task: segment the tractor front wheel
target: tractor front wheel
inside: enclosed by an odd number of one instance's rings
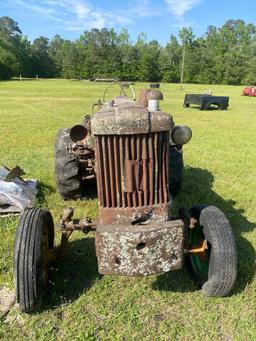
[[[54,228],[52,216],[50,212],[39,208],[33,208],[25,211],[21,216],[17,228],[14,249],[14,278],[17,302],[18,302],[22,311],[29,312],[36,310],[40,305],[42,300],[43,292],[48,282],[48,274],[49,264],[53,252],[54,242]]]
[[[197,212],[199,216],[193,218],[199,218],[199,222],[193,229],[189,229],[188,234],[189,253],[188,260],[190,269],[194,278],[201,288],[203,293],[207,296],[227,296],[232,289],[235,283],[237,272],[237,253],[235,240],[230,223],[222,211],[213,206],[200,207],[193,207],[191,210],[193,216],[193,212]]]

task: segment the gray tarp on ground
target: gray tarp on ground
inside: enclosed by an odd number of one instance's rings
[[[38,191],[36,187],[38,182],[35,180],[27,180],[25,181],[20,178],[16,178],[11,181],[4,181],[5,176],[8,174],[9,170],[4,167],[0,167],[0,215],[6,214],[17,213],[23,212],[26,208],[34,207],[33,206],[36,200],[36,196]]]

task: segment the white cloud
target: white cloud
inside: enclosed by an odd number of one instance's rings
[[[126,3],[128,4],[127,8],[120,9],[120,11],[121,15],[125,16],[129,16],[131,18],[149,18],[158,16],[162,13],[163,15],[161,6],[159,6],[159,2],[155,7],[152,2],[153,1],[145,0],[137,0],[133,1],[130,1]]]
[[[178,17],[182,17],[189,11],[201,2],[201,0],[165,0],[165,2],[167,5],[169,9],[174,15]]]
[[[100,29],[104,27],[118,27],[126,25],[131,25],[145,18],[151,18],[164,16],[171,11],[176,17],[179,22],[187,12],[202,0],[163,0],[163,2],[146,0],[128,0],[119,6],[111,7],[110,5],[106,8],[101,8],[92,0],[7,0],[7,4],[19,10],[24,10],[27,12],[40,14],[41,16],[57,22],[62,29],[82,32],[84,30],[88,30],[94,28]]]
[[[37,13],[42,16],[62,24],[62,28],[67,30],[78,31],[95,28],[100,29],[104,27],[114,27],[117,25],[133,24],[134,11],[132,14],[130,8],[128,11],[124,10],[120,11],[118,9],[106,10],[99,8],[84,0],[42,0],[38,1],[34,0],[8,0],[10,5],[16,8],[23,9],[32,13]],[[146,0],[142,0],[142,2],[149,2]],[[133,10],[137,10],[134,7]]]
[[[31,1],[17,0],[9,0],[9,3],[17,9],[17,5],[19,7],[19,11],[22,9],[33,13],[37,13],[47,18],[58,22],[62,22],[63,20],[59,17],[58,12],[53,8],[48,6],[43,6],[42,4],[38,4],[38,2]],[[49,2],[53,2],[51,1],[46,1]]]
[[[73,8],[75,14],[77,15],[78,19],[80,19],[82,20],[86,18],[90,15],[91,9],[89,6],[83,3],[75,1],[71,1],[70,4]]]

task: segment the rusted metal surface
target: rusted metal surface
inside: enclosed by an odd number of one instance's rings
[[[70,137],[73,142],[67,146],[69,153],[74,156],[79,164],[80,168],[81,177],[83,180],[92,179],[96,177],[95,172],[95,141],[93,136],[91,133],[91,119],[89,115],[85,115],[84,120],[84,125],[76,125],[71,129],[70,133]]]
[[[75,230],[79,230],[85,233],[87,233],[92,230],[95,230],[96,227],[95,223],[92,222],[91,218],[87,217],[88,218],[77,220],[79,219],[72,219],[74,214],[74,209],[72,208],[65,208],[64,211],[60,221],[61,241],[60,249],[58,254],[57,256],[61,258],[65,256],[67,252],[68,248],[68,242],[71,235]],[[48,256],[51,257],[50,253]]]
[[[87,217],[83,219],[72,219],[74,214],[74,209],[72,208],[65,208],[64,211],[60,221],[60,228],[61,232],[65,233],[66,232],[71,232],[75,230],[82,230],[83,232],[87,232],[91,230],[95,230],[96,226],[97,225],[91,221],[93,220],[89,217]]]
[[[95,111],[95,109],[93,108],[97,107],[99,111],[100,108],[102,108],[103,104],[100,98],[97,102],[98,103],[94,103],[92,106],[92,113],[96,112]]]
[[[148,101],[151,100],[163,100],[163,95],[161,91],[160,90],[152,89],[144,89],[140,91],[140,93],[138,101],[139,104],[145,107],[148,107]]]
[[[168,187],[168,154],[170,131],[175,127],[171,116],[159,110],[151,112],[144,106],[130,101],[122,95],[114,100],[114,107],[103,108],[92,118],[92,133],[94,134],[96,147],[95,152],[97,162],[96,168],[99,204],[99,226],[96,230],[96,244],[99,272],[103,274],[146,275],[163,272],[179,268],[182,264],[184,223],[180,220],[170,221],[171,213],[171,205]],[[159,100],[162,96],[158,90],[152,90],[152,100]],[[148,96],[149,92],[144,92],[141,96],[141,103]]]
[[[93,154],[95,145],[94,138],[91,134],[89,131],[83,140],[78,140],[67,147],[74,155],[82,155],[80,156],[86,155]]]
[[[63,220],[61,223],[61,230],[66,231],[82,230],[84,232],[88,232],[91,230],[95,230],[96,226],[96,224],[92,222],[90,218],[85,218],[83,219],[75,219],[69,222],[63,223]]]
[[[148,218],[160,222],[165,221],[169,219],[171,215],[171,202],[166,203],[162,204],[155,205],[157,204],[152,205],[137,207],[122,207],[124,208],[115,207],[111,208],[107,207],[99,207],[99,223],[102,224],[115,224],[113,223],[122,224],[131,224],[136,217],[137,216],[151,216]]]
[[[149,275],[157,273],[161,273],[180,268],[182,266],[183,258],[184,224],[181,220],[167,221],[160,224],[152,223],[145,225],[138,225],[134,226],[130,225],[109,225],[96,228],[96,252],[98,260],[98,269],[101,274],[132,275]]]
[[[138,101],[139,104],[145,107],[148,107],[148,93],[152,90],[145,89],[143,90],[141,90],[140,93]]]
[[[163,95],[161,91],[159,90],[150,90],[147,95],[147,99],[150,100],[163,100]]]
[[[147,108],[129,101],[124,96],[120,96],[114,100],[114,107],[104,108],[97,113],[92,120],[92,132],[95,138],[96,147],[95,152],[97,162],[96,168],[99,204],[99,226],[96,230],[96,244],[99,272],[103,274],[146,275],[167,271],[181,267],[183,250],[183,234],[184,226],[181,220],[170,221],[171,212],[170,211],[171,205],[168,187],[168,159],[169,135],[174,126],[171,116],[161,111],[149,112]]]
[[[168,216],[170,198],[168,188],[168,155],[167,151],[169,142],[169,132],[160,132],[156,133],[122,136],[115,135],[105,136],[96,136],[97,174],[97,179],[99,203],[100,214],[99,219],[100,223],[119,223],[130,222],[134,214],[139,212],[141,207],[142,212],[153,208],[155,215]]]

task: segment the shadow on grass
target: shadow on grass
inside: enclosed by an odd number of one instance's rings
[[[45,203],[45,198],[55,191],[55,189],[51,186],[44,184],[46,183],[39,182],[38,188],[37,201],[38,204],[41,208]]]
[[[242,292],[247,284],[251,282],[254,275],[255,259],[255,252],[253,247],[246,239],[242,237],[242,233],[252,231],[256,225],[248,221],[244,216],[244,211],[235,209],[235,202],[225,200],[212,190],[212,186],[214,179],[213,175],[206,170],[195,168],[186,168],[184,174],[184,182],[182,192],[175,198],[173,212],[177,211],[179,207],[187,206],[187,208],[201,204],[208,204],[217,206],[225,213],[230,221],[233,228],[237,243],[238,251],[238,272],[237,281],[232,294]],[[91,288],[94,283],[102,277],[97,270],[97,259],[96,259],[94,238],[89,237],[70,242],[68,255],[53,268],[51,275],[51,284],[45,296],[44,305],[42,309],[52,309],[64,303],[68,303],[74,301]],[[198,289],[184,267],[183,269],[171,272],[158,276],[152,287],[156,290],[179,292],[192,292]],[[90,195],[96,195],[96,190],[94,185],[94,192],[90,192]]]
[[[251,243],[242,236],[242,233],[254,230],[256,225],[245,218],[244,214],[244,210],[239,210],[235,208],[236,202],[231,200],[225,200],[212,190],[214,178],[212,174],[209,171],[197,168],[186,168],[184,172],[184,181],[181,193],[175,198],[174,203],[173,211],[177,211],[179,207],[191,208],[193,206],[201,204],[212,205],[216,206],[222,210],[228,218],[232,226],[237,244],[238,256],[238,271],[236,284],[232,294],[235,294],[243,291],[247,284],[251,282],[255,273],[255,251]],[[160,275],[157,280],[153,285],[153,288],[157,290],[167,290],[183,292],[192,290],[196,288],[189,279],[187,271],[186,275],[182,270]],[[189,283],[185,282],[187,279]]]
[[[211,104],[213,105],[210,106],[206,109],[200,109],[200,106],[194,105],[184,108],[188,111],[190,110],[188,109],[196,110],[200,112],[209,111],[226,111],[230,110],[229,108],[225,109],[220,109],[218,105]]]
[[[50,281],[49,286],[45,294],[42,310],[55,308],[64,303],[70,303],[77,299],[93,285],[96,279],[100,279],[101,277],[97,270],[97,261],[95,251],[95,245],[94,238],[87,237],[79,240],[71,241],[69,244],[68,254],[61,260],[56,262],[53,266],[50,272]]]
[[[97,187],[95,179],[93,179],[85,182],[82,186],[82,200],[94,199],[97,198]],[[55,191],[55,188],[44,183],[40,182],[39,183],[38,187],[37,202],[40,207],[43,207],[45,204],[46,198]],[[76,199],[79,200],[81,199]]]
[[[152,289],[156,290],[165,291],[178,292],[182,293],[187,292],[192,292],[198,289],[198,288],[194,282],[190,277],[188,273],[184,267],[183,269],[179,270],[171,271],[167,273],[158,276],[156,281],[152,284]]]

